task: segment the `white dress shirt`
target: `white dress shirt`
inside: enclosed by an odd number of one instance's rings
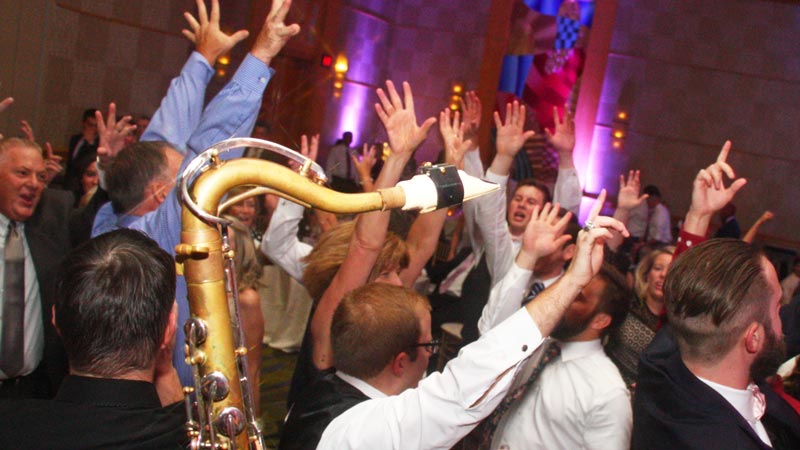
[[[561,449],[567,450],[592,449],[624,450],[629,448],[632,425],[632,413],[629,393],[616,367],[604,353],[601,342],[597,340],[561,343],[561,355],[545,367],[540,376],[521,399],[511,406],[499,424],[492,443],[491,449],[519,450],[544,449],[550,450]]]
[[[417,388],[407,390],[400,395],[368,400],[353,407],[332,421],[323,434],[317,449],[324,450],[377,450],[406,450],[449,449],[493,411],[507,392],[517,367],[543,342],[541,334],[527,311],[521,308],[516,314],[477,341],[463,348],[458,357],[450,361],[442,373],[435,373],[420,381]]]
[[[312,251],[312,246],[302,242],[297,237],[299,223],[302,219],[304,211],[303,206],[281,198],[271,217],[269,225],[262,239],[261,250],[271,261],[289,274],[294,279],[301,281],[306,264],[302,259]]]
[[[24,231],[24,223],[17,222],[17,230],[23,238],[25,261],[25,281],[24,344],[24,364],[20,375],[27,375],[34,371],[42,360],[44,347],[44,330],[42,320],[42,305],[38,282],[34,264]],[[10,221],[6,216],[0,214],[0,337],[2,333],[3,304],[2,299],[4,291],[4,260],[2,256],[7,235]],[[0,381],[8,378],[0,369]],[[4,357],[0,353],[0,358]]]
[[[563,275],[563,270],[558,276],[545,280],[541,280],[534,278],[532,270],[524,269],[513,263],[511,268],[501,280],[491,288],[489,297],[478,323],[478,328],[481,335],[485,334],[495,326],[505,320],[520,308],[521,304],[534,282],[541,282],[546,289]]]
[[[755,417],[753,403],[755,399],[751,391],[747,390],[736,389],[713,382],[700,377],[696,377],[701,381],[718,393],[744,418],[753,429],[762,441],[771,447],[772,445],[766,430],[760,419]]]

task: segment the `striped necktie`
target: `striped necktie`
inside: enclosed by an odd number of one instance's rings
[[[2,336],[0,348],[2,355],[0,359],[0,368],[8,378],[16,377],[21,373],[24,363],[24,316],[25,304],[24,267],[24,247],[21,234],[17,230],[16,223],[12,221],[9,226],[4,249],[4,270]]]

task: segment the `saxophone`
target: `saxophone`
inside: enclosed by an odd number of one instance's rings
[[[307,207],[314,207],[334,213],[357,213],[398,208],[428,211],[461,203],[465,200],[499,189],[497,185],[470,176],[450,165],[424,166],[420,174],[391,188],[365,193],[343,194],[324,187],[327,178],[319,165],[292,150],[271,142],[248,138],[236,138],[217,143],[191,161],[178,180],[182,205],[181,243],[175,249],[177,262],[186,279],[191,316],[184,326],[186,334],[186,362],[193,367],[194,386],[184,387],[187,427],[192,449],[264,449],[264,441],[254,413],[251,388],[247,378],[246,349],[240,323],[232,251],[228,242],[227,227],[231,222],[219,217],[220,203],[228,190],[241,186],[257,186],[227,203],[236,202],[245,197],[270,192]],[[219,155],[237,147],[255,147],[279,153],[301,165],[300,173],[278,164],[259,159],[242,158],[222,161]],[[234,297],[232,319],[228,304],[229,295]]]

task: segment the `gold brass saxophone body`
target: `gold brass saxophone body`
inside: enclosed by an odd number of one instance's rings
[[[185,327],[187,339],[187,363],[193,366],[195,387],[185,387],[189,434],[192,439],[192,448],[203,449],[263,448],[263,440],[255,422],[244,367],[247,349],[241,347],[240,328],[230,314],[228,303],[229,294],[236,295],[235,284],[230,266],[227,270],[225,262],[232,254],[218,223],[199,217],[183,198],[181,242],[175,250],[187,284],[191,316]],[[278,164],[259,159],[242,158],[221,162],[213,151],[207,165],[183,194],[201,211],[212,217],[216,217],[220,203],[227,191],[238,186],[256,185],[269,188],[281,196],[334,213],[355,213],[401,207],[404,203],[403,189],[393,188],[369,193],[343,194],[321,186],[318,182]],[[196,405],[191,401],[192,395],[196,400]],[[193,420],[195,410],[198,420]]]

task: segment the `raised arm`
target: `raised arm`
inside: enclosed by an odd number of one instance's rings
[[[627,238],[629,234],[624,225],[615,219],[598,215],[606,199],[606,192],[603,188],[587,219],[586,224],[577,236],[576,250],[571,263],[562,278],[538,295],[529,303],[525,307],[544,337],[549,335],[558,323],[569,305],[598,272],[603,263],[603,257],[605,242],[613,236],[611,230],[615,230]],[[545,292],[549,295],[542,296]]]
[[[190,29],[183,29],[181,33],[195,45],[196,51],[192,53],[181,71],[180,75],[172,80],[167,94],[162,100],[160,107],[153,116],[147,129],[143,131],[141,141],[164,141],[169,142],[181,151],[185,151],[187,141],[199,123],[203,110],[206,87],[214,73],[213,66],[218,58],[247,37],[249,33],[244,29],[228,35],[219,28],[220,17],[219,0],[212,0],[210,17],[207,12],[204,0],[197,0],[197,19],[188,12],[183,13]]]
[[[774,214],[770,211],[765,211],[750,228],[742,239],[743,241],[748,243],[752,243],[758,233],[760,227],[766,222],[774,218]]]
[[[747,182],[744,178],[736,178],[733,168],[726,162],[731,148],[731,141],[726,141],[721,150],[716,161],[706,168],[699,171],[693,183],[691,205],[687,213],[675,253],[675,257],[688,248],[706,239],[709,224],[713,215],[732,200],[735,195]],[[729,186],[725,188],[724,175],[733,180]]]
[[[531,219],[527,226],[523,235],[522,247],[516,257],[512,267],[500,281],[492,287],[489,298],[478,323],[479,330],[482,335],[509,317],[520,308],[526,294],[531,276],[537,261],[541,258],[555,252],[570,240],[570,236],[563,233],[571,217],[570,211],[559,219],[558,214],[561,205],[547,203],[542,207],[536,206],[533,211]]]
[[[626,179],[624,175],[620,175],[620,185],[617,200],[617,206],[613,216],[617,220],[626,226],[630,217],[631,211],[640,205],[648,198],[648,194],[640,195],[641,184],[640,179],[640,171],[636,170],[630,170]],[[623,235],[612,231],[613,237],[607,241],[607,244],[612,251],[616,251],[623,242]]]
[[[486,174],[486,178],[501,185],[501,189],[497,193],[484,196],[475,200],[475,220],[483,238],[488,266],[494,284],[505,275],[512,265],[514,257],[514,249],[511,235],[506,218],[506,210],[507,206],[506,189],[510,168],[515,156],[521,149],[525,141],[534,136],[535,131],[524,131],[525,119],[526,115],[524,106],[515,101],[506,105],[505,122],[501,121],[499,113],[495,112],[494,118],[497,129],[497,138],[496,142],[497,152]]]
[[[565,112],[562,120],[556,107],[553,108],[554,121],[555,125],[554,133],[545,130],[548,141],[557,151],[559,158],[558,174],[553,194],[554,201],[559,202],[563,208],[577,215],[580,206],[582,191],[579,178],[573,160],[573,154],[576,141],[574,119],[573,114],[565,107]]]
[[[447,208],[443,208],[436,211],[418,215],[411,227],[406,241],[409,249],[409,266],[400,273],[400,277],[406,287],[412,287],[427,262],[433,255],[438,244],[441,231],[447,216]],[[453,165],[460,169],[464,163],[464,155],[472,145],[470,141],[464,139],[465,126],[460,121],[460,114],[456,112],[452,120],[450,116],[450,108],[440,112],[439,126],[445,145],[445,162]]]
[[[262,240],[260,249],[268,258],[298,281],[301,281],[306,265],[303,260],[312,250],[311,246],[300,241],[298,237],[299,224],[303,217],[304,207],[284,199],[280,199],[275,207]],[[310,141],[306,135],[301,135],[301,153],[315,161],[318,151],[319,135],[312,136]]]
[[[371,173],[372,169],[376,163],[377,159],[377,147],[374,145],[369,145],[364,142],[361,155],[350,155],[353,164],[357,171],[362,188],[364,192],[372,192],[375,188]]]
[[[377,211],[363,214],[357,218],[354,232],[346,257],[320,301],[311,320],[311,333],[313,341],[313,361],[317,368],[325,369],[333,366],[330,338],[330,327],[334,311],[345,293],[366,283],[382,248],[386,235],[389,219],[389,212]],[[432,117],[427,119],[421,126],[417,124],[411,87],[407,82],[403,83],[404,98],[402,100],[391,81],[386,81],[387,90],[377,89],[379,103],[375,103],[375,108],[388,136],[391,151],[376,182],[376,189],[392,187],[397,183],[405,166],[418,146],[423,142],[436,119]]]

